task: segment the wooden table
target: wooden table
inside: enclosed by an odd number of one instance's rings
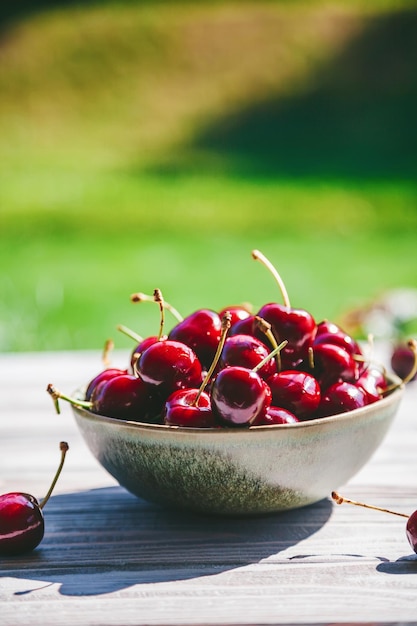
[[[45,511],[46,532],[43,542],[33,553],[19,557],[0,559],[0,622],[2,626],[185,624],[240,624],[417,623],[417,560],[405,537],[405,519],[326,500],[305,509],[252,519],[211,518],[169,511],[137,499],[118,486],[92,456],[78,432],[69,406],[63,403],[61,415],[57,415],[45,390],[50,381],[67,394],[101,370],[100,352],[77,353],[12,354],[0,356],[1,413],[0,426],[0,492],[22,490],[43,498],[59,460],[59,442],[66,439],[70,446],[64,470]],[[347,496],[410,514],[417,506],[417,383],[410,383],[392,430],[367,466],[340,491]],[[127,355],[114,353],[114,365],[124,364]]]

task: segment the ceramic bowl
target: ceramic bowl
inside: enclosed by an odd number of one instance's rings
[[[288,425],[262,426],[249,428],[200,429],[148,424],[104,417],[74,406],[73,410],[77,424],[88,446],[101,465],[128,491],[146,500],[173,507],[220,515],[255,515],[293,509],[314,503],[328,496],[355,475],[371,457],[381,443],[393,421],[403,394],[403,386],[380,401],[347,413]]]

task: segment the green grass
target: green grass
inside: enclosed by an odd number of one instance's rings
[[[318,318],[340,318],[348,309],[368,302],[388,289],[401,286],[417,287],[417,180],[415,59],[417,50],[408,25],[416,22],[417,2],[352,2],[221,2],[97,3],[60,6],[5,23],[0,48],[0,351],[99,348],[111,336],[119,347],[132,345],[115,327],[122,322],[142,334],[155,333],[160,321],[157,306],[129,302],[134,291],[152,292],[157,287],[184,315],[199,307],[219,308],[236,302],[249,301],[256,307],[281,297],[270,274],[250,257],[252,248],[263,250],[284,277],[293,304],[310,310]],[[394,72],[378,73],[379,66],[387,67],[388,57],[395,60]]]
[[[105,339],[111,337],[122,347],[130,342],[115,330],[117,323],[126,324],[142,334],[155,333],[159,320],[157,307],[146,303],[135,305],[130,303],[130,294],[137,291],[152,293],[155,288],[161,288],[165,298],[184,314],[201,307],[220,308],[231,303],[249,301],[256,307],[268,300],[281,300],[275,283],[265,268],[251,259],[251,249],[260,248],[277,267],[286,283],[293,304],[311,310],[315,316],[337,318],[349,308],[366,303],[387,289],[402,286],[417,286],[417,268],[414,261],[416,240],[416,212],[409,209],[415,205],[416,188],[409,184],[384,184],[351,187],[314,181],[300,183],[195,177],[96,177],[78,180],[78,186],[65,181],[72,193],[71,209],[53,199],[44,211],[28,212],[23,204],[18,212],[1,217],[3,238],[0,260],[5,271],[0,275],[2,332],[0,338],[4,350],[79,348],[101,347]],[[38,194],[45,198],[49,189],[38,181]],[[16,186],[13,206],[18,206]]]

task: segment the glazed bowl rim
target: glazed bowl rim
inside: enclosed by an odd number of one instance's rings
[[[240,433],[250,434],[256,432],[286,431],[290,429],[303,429],[331,423],[338,421],[349,421],[369,412],[374,411],[382,404],[381,408],[394,402],[404,394],[405,386],[397,375],[390,374],[387,378],[388,382],[399,385],[388,394],[377,401],[356,409],[328,416],[286,424],[270,424],[246,427],[211,427],[207,428],[197,427],[189,427],[143,422],[135,420],[129,420],[101,415],[74,403],[71,408],[83,417],[96,422],[128,427],[133,429],[178,434],[201,434],[204,438],[204,434],[219,434],[219,436],[236,435]],[[74,398],[82,398],[84,389],[79,387],[74,394]]]

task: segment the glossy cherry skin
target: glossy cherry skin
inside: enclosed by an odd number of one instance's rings
[[[292,413],[284,408],[278,407],[271,405],[267,410],[267,412],[258,416],[252,424],[252,426],[271,425],[278,425],[298,423],[300,420]]]
[[[171,340],[157,342],[148,347],[142,354],[138,361],[136,368],[138,374],[143,380],[149,384],[159,388],[166,397],[175,390],[189,388],[199,388],[203,378],[202,366],[194,351],[187,345],[182,342]]]
[[[246,368],[238,366],[231,366],[220,371],[217,376],[212,386],[211,393],[212,410],[226,426],[248,426],[261,414],[266,412],[271,403],[271,391],[269,387],[259,374]]]
[[[223,308],[218,314],[221,320],[226,313],[230,313],[230,328],[232,328],[236,323],[248,318],[251,314],[246,308],[240,305],[231,305],[233,306]]]
[[[243,319],[236,322],[230,329],[228,334],[229,336],[242,335],[248,335],[252,336],[256,338],[263,343],[270,349],[272,349],[272,346],[265,334],[259,328],[257,320],[257,316],[253,315],[249,315],[249,317]]]
[[[242,335],[238,334],[227,338],[224,344],[222,352],[219,361],[219,369],[236,365],[252,369],[268,356],[270,352],[266,345],[255,337],[248,335]],[[257,371],[262,378],[266,379],[277,371],[275,358],[271,358]]]
[[[350,352],[339,345],[328,343],[320,343],[314,345],[313,349],[314,369],[314,374],[323,389],[340,380],[354,382],[359,376],[357,363]]]
[[[169,332],[168,339],[174,341],[181,342],[188,346],[194,351],[203,367],[207,368],[211,365],[219,343],[221,335],[221,319],[218,313],[209,309],[199,309],[180,322]]]
[[[152,422],[157,420],[163,406],[162,400],[155,394],[155,390],[140,378],[130,374],[125,374],[110,379],[97,387],[91,398],[93,405],[91,410],[95,413],[109,417],[134,421]]]
[[[379,368],[373,366],[369,366],[361,373],[356,383],[356,385],[361,387],[368,393],[369,401],[378,401],[382,397],[382,393],[386,390],[388,386],[386,378]]]
[[[417,511],[414,511],[409,517],[407,521],[406,528],[406,535],[410,545],[415,553],[417,553]]]
[[[267,382],[271,390],[272,396],[272,405],[286,409],[295,415],[300,420],[305,420],[314,417],[321,400],[321,391],[320,386],[315,377],[308,373],[296,370],[283,370],[269,378]]]
[[[85,395],[85,400],[90,401],[94,391],[101,383],[106,382],[112,378],[122,375],[128,374],[127,369],[111,368],[107,368],[101,372],[91,380],[87,387]]]
[[[139,358],[142,353],[151,345],[156,342],[160,340],[164,340],[167,338],[165,337],[159,340],[158,336],[149,336],[140,341],[132,351],[130,364],[133,372],[135,372],[136,365]]]
[[[362,351],[358,343],[349,335],[343,331],[337,332],[321,332],[317,334],[314,340],[313,345],[314,346],[321,344],[332,344],[337,345],[345,349],[349,354],[354,355],[362,355]]]
[[[11,492],[0,496],[0,555],[16,555],[25,553],[33,550],[42,541],[44,534],[44,518],[38,502],[32,495],[19,492]]]
[[[406,378],[411,372],[414,365],[415,357],[413,351],[405,344],[399,344],[394,347],[391,356],[391,366],[394,373],[402,379]],[[417,378],[417,373],[410,379],[415,381]]]
[[[364,389],[352,383],[342,381],[335,383],[328,388],[323,395],[318,410],[318,416],[323,417],[334,415],[354,410],[368,405],[370,401],[368,394]]]
[[[218,422],[213,414],[211,407],[211,401],[208,393],[202,392],[198,399],[198,403],[194,404],[196,398],[199,392],[199,389],[186,389],[173,392],[166,400],[164,414],[164,424],[174,426],[201,428],[213,428],[218,426]]]
[[[271,329],[277,342],[288,341],[288,344],[282,349],[281,354],[282,365],[283,369],[288,369],[296,367],[301,361],[307,358],[308,354],[308,349],[312,346],[316,333],[317,328],[316,323],[311,314],[302,309],[298,309],[275,303],[267,303],[258,311],[258,316],[262,318],[271,324]]]
[[[327,334],[329,333],[336,334],[341,332],[345,332],[340,328],[340,326],[333,322],[326,319],[321,321],[317,324],[317,328],[316,337],[317,337],[323,334]]]

